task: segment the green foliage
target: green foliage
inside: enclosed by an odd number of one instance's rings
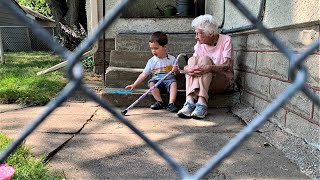
[[[44,105],[57,95],[63,88],[66,85],[67,81],[62,71],[56,71],[45,75],[37,76],[37,72],[44,70],[57,64],[61,62],[61,59],[57,56],[49,52],[21,52],[17,53],[5,53],[6,64],[0,66],[0,103],[17,103],[29,105]]]
[[[94,64],[93,58],[94,57],[90,56],[86,58],[81,61],[82,66],[83,66],[86,71],[92,71],[93,70]]]
[[[20,145],[16,150],[16,151],[9,156],[5,163],[15,168],[15,173],[12,179],[54,179],[58,180],[60,179],[64,179],[64,176],[62,172],[55,171],[49,170],[43,162],[43,158],[39,159],[33,156],[30,150],[31,149],[24,145]],[[0,134],[0,152],[2,152],[8,145],[8,144],[12,142],[12,139],[8,138],[5,134],[1,133]]]
[[[48,17],[52,17],[52,14],[50,9],[48,5],[45,0],[18,0],[16,1],[20,4],[18,5],[27,6],[29,7],[35,11],[36,11]]]

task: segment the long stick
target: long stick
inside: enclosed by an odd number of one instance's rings
[[[163,81],[170,75],[174,72],[172,70],[167,74],[154,85],[155,86],[150,87],[150,89],[143,94],[135,101],[128,107],[124,110],[120,112],[125,116],[129,109],[130,109],[136,105],[138,103],[149,93],[154,89]],[[178,63],[180,56],[188,56],[184,53],[182,53],[178,55],[174,63],[174,65],[178,65]]]

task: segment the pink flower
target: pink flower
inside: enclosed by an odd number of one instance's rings
[[[0,180],[10,180],[13,176],[15,171],[14,168],[5,164],[0,164]]]

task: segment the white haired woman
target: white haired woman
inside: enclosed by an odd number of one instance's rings
[[[232,49],[231,36],[220,34],[216,23],[211,15],[206,14],[195,18],[192,22],[192,26],[195,30],[197,43],[194,47],[194,54],[188,61],[188,65],[183,68],[186,74],[186,101],[182,109],[176,114],[182,118],[188,118],[203,119],[207,114],[207,103],[209,99],[208,93],[212,94],[215,93],[221,93],[228,89],[233,83],[233,72]]]

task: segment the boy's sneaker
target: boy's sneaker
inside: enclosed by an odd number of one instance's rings
[[[199,104],[197,103],[195,108],[191,115],[193,117],[191,118],[197,119],[201,119],[205,118],[205,117],[207,114],[207,105],[203,104]]]
[[[174,103],[170,103],[169,105],[168,103],[167,109],[168,111],[173,112],[178,112],[179,109],[178,108]]]
[[[187,118],[191,117],[191,114],[194,110],[196,106],[188,101],[186,101],[182,109],[178,111],[177,115],[181,118]]]
[[[160,101],[157,101],[149,107],[154,110],[164,109],[165,108],[165,104],[164,103]]]

